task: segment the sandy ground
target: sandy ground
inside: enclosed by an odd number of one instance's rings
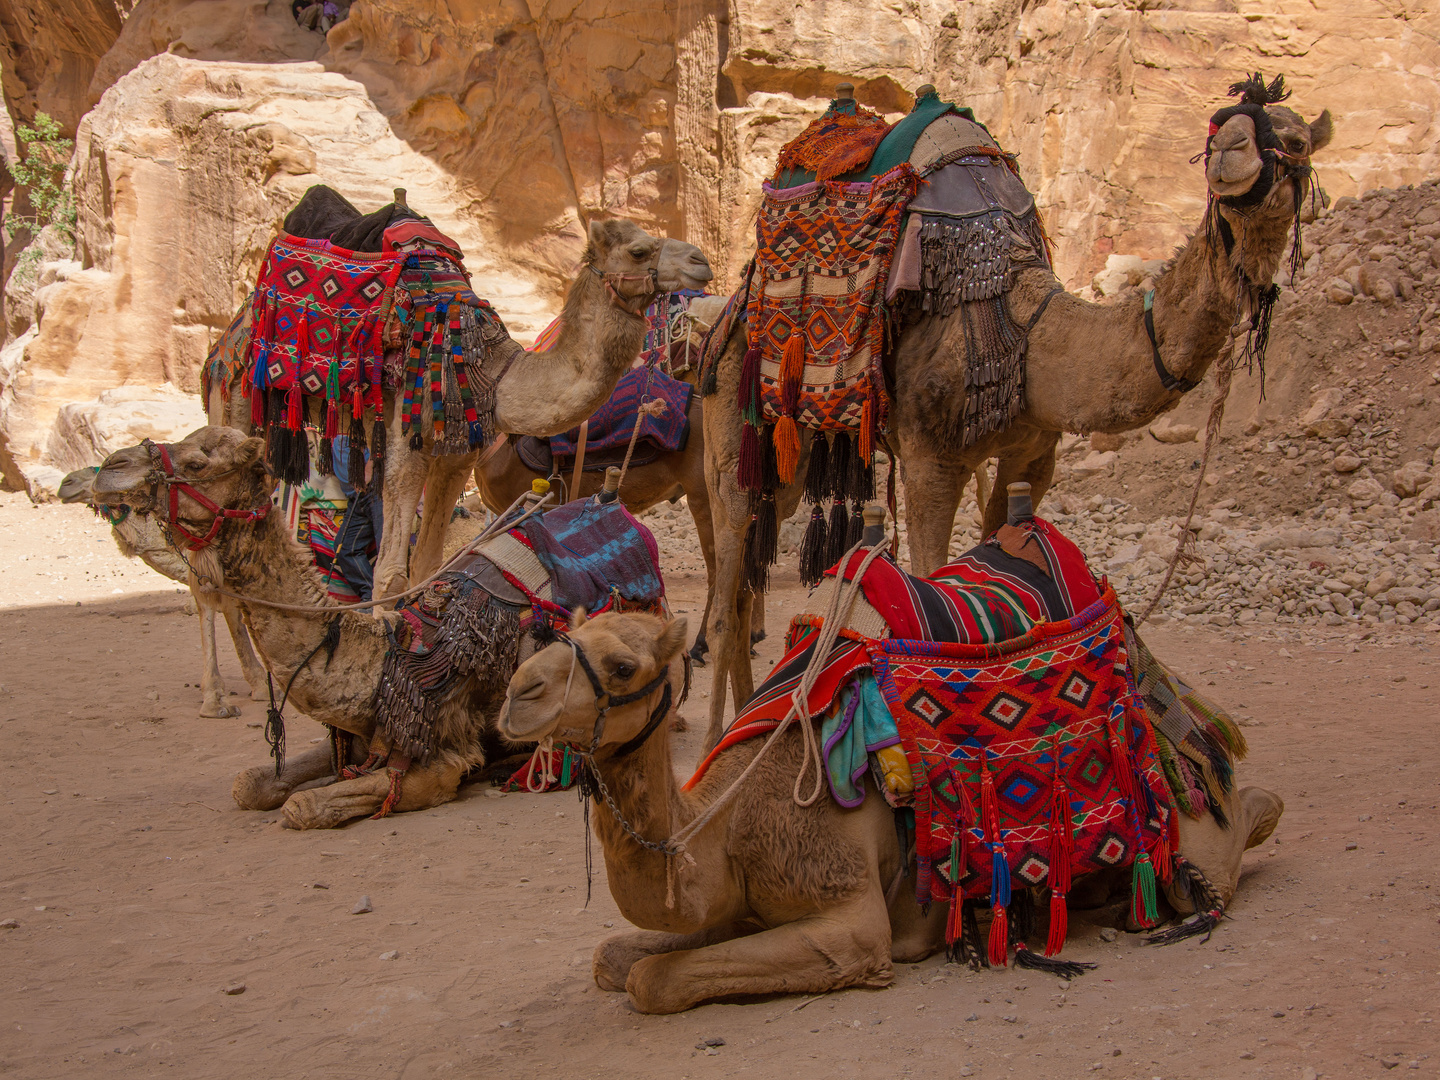
[[[117,555],[106,530],[82,509],[0,500],[0,738],[5,749],[0,800],[0,919],[19,923],[0,930],[0,1074],[19,1077],[234,1077],[623,1076],[627,1077],[1080,1076],[1192,1078],[1435,1075],[1440,1064],[1439,847],[1434,830],[1440,794],[1440,680],[1432,646],[1338,640],[1309,647],[1158,627],[1151,646],[1249,720],[1252,754],[1242,778],[1281,792],[1288,808],[1274,840],[1253,852],[1231,918],[1211,939],[1158,950],[1124,934],[1109,944],[1083,915],[1073,916],[1068,954],[1101,966],[1072,984],[1021,970],[975,974],[937,959],[898,969],[892,989],[708,1006],[670,1018],[641,1016],[590,980],[589,953],[610,930],[623,928],[600,871],[587,909],[580,812],[574,795],[502,795],[472,783],[447,807],[315,834],[283,831],[273,814],[238,812],[228,794],[235,773],[263,759],[262,706],[237,696],[245,715],[233,720],[197,720],[198,629],[172,584]],[[699,618],[704,576],[674,567],[668,579],[675,607]],[[708,679],[702,674],[678,756],[695,760]],[[773,630],[801,598],[785,574],[768,607]],[[323,729],[294,718],[289,745],[303,747]],[[221,652],[226,679],[244,691],[234,655]],[[776,657],[777,633],[762,646],[761,671]],[[374,912],[350,914],[363,894]]]

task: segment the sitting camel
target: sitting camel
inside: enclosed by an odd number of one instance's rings
[[[200,620],[203,664],[200,686],[202,690],[201,718],[228,718],[240,715],[240,708],[226,703],[227,691],[219,670],[215,632],[215,617],[217,610],[223,614],[253,700],[262,701],[267,696],[266,671],[256,657],[235,601],[200,589],[181,556],[169,547],[160,525],[151,517],[133,514],[127,506],[103,513],[112,530],[112,537],[120,551],[126,558],[138,558],[156,572],[190,588]],[[83,502],[93,507],[91,486],[96,470],[88,468],[68,473],[58,491],[62,502]]]
[[[625,917],[645,930],[615,935],[596,947],[594,977],[603,990],[625,991],[640,1012],[671,1013],[735,995],[821,992],[854,986],[883,987],[893,982],[893,962],[917,962],[944,947],[945,909],[938,903],[925,915],[914,899],[914,864],[906,887],[896,888],[904,860],[892,813],[867,776],[868,797],[856,809],[843,809],[828,797],[801,808],[791,795],[805,753],[799,729],[789,728],[740,789],[686,845],[686,854],[669,859],[658,846],[708,809],[756,757],[763,740],[743,741],[720,752],[694,790],[682,791],[673,771],[670,740],[655,733],[652,711],[667,685],[673,697],[682,687],[685,622],[635,614],[605,614],[573,627],[569,643],[553,643],[518,667],[498,725],[501,735],[518,742],[550,739],[585,750],[598,738],[591,765],[614,810],[596,800],[595,824],[613,897]],[[1269,837],[1284,807],[1278,796],[1261,788],[1231,789],[1223,810],[1231,825],[1224,829],[1207,813],[1199,821],[1180,815],[1180,849],[1228,904],[1238,884],[1242,852]],[[597,734],[600,691],[613,698],[646,690],[638,700],[609,709]],[[570,676],[576,655],[585,656],[600,684]],[[1168,887],[1166,896],[1177,911],[1192,911],[1192,902]]]

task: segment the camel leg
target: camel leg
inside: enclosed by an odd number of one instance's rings
[[[833,908],[756,934],[701,948],[654,955],[636,960],[627,978],[626,989],[635,1008],[646,1013],[677,1013],[706,1001],[742,995],[821,992],[853,986],[886,987],[893,981],[890,926],[881,889],[876,886]]]
[[[286,827],[294,829],[334,828],[356,817],[370,816],[379,811],[390,790],[389,770],[382,770],[322,787],[294,792],[284,804],[283,811]],[[410,768],[403,776],[400,799],[394,810],[402,812],[429,808],[454,800],[465,768],[460,763],[433,763]]]
[[[273,765],[268,764],[247,769],[238,775],[232,787],[232,796],[240,809],[267,811],[279,808],[298,786],[319,778],[333,775],[332,747],[327,742],[309,748],[301,754],[287,757],[280,778],[276,777]]]
[[[989,536],[1006,522],[1008,509],[1007,489],[1009,484],[1023,481],[1031,484],[1032,504],[1037,508],[1052,483],[1055,466],[1055,447],[1058,443],[1059,433],[1036,432],[1035,436],[1014,450],[999,458],[991,498],[987,504],[984,515],[983,536]]]
[[[630,932],[614,935],[601,942],[595,949],[592,964],[595,981],[601,989],[612,992],[624,992],[630,970],[637,961],[646,957],[676,951],[698,949],[757,932],[761,929],[753,924],[737,922],[688,934],[677,934],[647,931]]]
[[[699,539],[705,564],[707,580],[706,606],[697,636],[690,652],[693,663],[703,666],[707,646],[706,629],[708,625],[714,597],[716,565],[716,545],[713,521],[707,492],[687,492],[687,502]]]
[[[268,701],[267,671],[255,654],[251,640],[237,604],[229,598],[223,598],[220,604],[245,680],[251,691],[251,699],[255,701]]]
[[[423,452],[410,449],[408,441],[401,436],[398,417],[387,426],[387,446],[391,448],[385,469],[382,500],[383,508],[383,524],[373,579],[373,597],[377,599],[404,591],[408,579],[409,539],[414,516],[424,489],[431,459]],[[374,611],[379,618],[380,607]]]
[[[750,588],[743,588],[737,598],[736,623],[737,640],[732,665],[730,683],[737,716],[754,693],[754,680],[751,659],[751,643],[748,630],[752,625],[752,613],[758,597]],[[763,596],[758,603],[763,609]]]
[[[454,510],[474,470],[478,453],[443,455],[432,459],[425,484],[425,509],[415,547],[410,559],[410,582],[413,587],[437,572],[443,560],[444,538]]]
[[[905,493],[905,515],[912,573],[918,576],[928,575],[949,561],[949,547],[955,514],[971,470],[963,465],[924,457],[917,453],[901,456],[901,470]]]
[[[1225,811],[1230,823],[1228,827],[1222,829],[1208,812],[1196,821],[1183,814],[1179,818],[1181,854],[1202,872],[1218,892],[1223,903],[1228,906],[1238,886],[1244,851],[1263,843],[1277,826],[1284,809],[1283,800],[1273,792],[1259,787],[1233,788],[1227,797]],[[1166,889],[1166,895],[1177,911],[1188,913],[1194,910],[1193,904],[1178,895],[1172,887]]]
[[[732,667],[740,650],[737,608],[744,549],[744,538],[727,529],[716,533],[716,568],[708,629],[714,672],[709,708],[708,725],[703,749],[706,753],[717,744],[723,732],[726,690]]]
[[[202,703],[199,715],[203,718],[230,718],[240,715],[240,708],[225,703],[226,692],[224,682],[219,670],[215,634],[215,615],[217,605],[199,590],[192,590],[198,610],[202,648]]]

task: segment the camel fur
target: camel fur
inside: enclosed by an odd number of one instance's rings
[[[984,436],[963,450],[953,433],[953,418],[964,415],[966,345],[962,313],[922,317],[903,331],[893,353],[894,385],[888,436],[903,479],[912,572],[923,577],[944,564],[960,497],[973,472],[991,457],[999,460],[992,488],[999,493],[1018,480],[1030,483],[1036,506],[1051,485],[1060,433],[1122,432],[1144,427],[1180,402],[1182,391],[1166,389],[1156,375],[1140,297],[1103,307],[1063,291],[1053,296],[1028,336],[1024,409],[1007,429]],[[1198,382],[1217,358],[1236,318],[1239,273],[1258,285],[1269,285],[1284,257],[1298,196],[1306,196],[1310,156],[1328,144],[1334,130],[1328,109],[1311,124],[1285,106],[1266,108],[1292,168],[1253,209],[1237,210],[1220,200],[1249,192],[1262,168],[1253,120],[1235,115],[1215,134],[1206,177],[1212,199],[1207,213],[1226,223],[1237,240],[1228,254],[1211,229],[1201,227],[1156,282],[1153,315],[1158,348],[1171,375]],[[750,519],[749,497],[736,483],[743,425],[736,401],[746,334],[739,319],[718,363],[716,391],[704,412],[707,478],[716,543],[715,599],[708,630],[716,661],[706,745],[714,745],[722,729],[727,672],[739,707],[754,689],[749,659],[737,646],[735,628],[747,624],[747,599],[741,585],[745,533]],[[1018,270],[1009,298],[1011,320],[1023,328],[1059,283],[1048,268]],[[779,519],[785,521],[799,503],[812,435],[807,429],[794,482],[775,492]],[[1005,521],[1005,499],[986,501],[981,534],[987,537]]]
[[[672,1013],[739,995],[818,993],[848,987],[883,987],[892,983],[894,962],[917,962],[944,947],[945,905],[936,904],[924,915],[914,899],[914,863],[887,903],[887,892],[903,868],[892,812],[868,779],[864,804],[848,811],[824,796],[808,809],[793,802],[792,787],[802,759],[801,734],[791,727],[736,794],[667,866],[667,856],[641,847],[624,831],[609,808],[597,798],[593,813],[611,892],[623,915],[642,930],[614,935],[595,948],[594,979],[603,990],[624,991],[641,1012]],[[593,764],[626,821],[650,842],[662,843],[709,808],[759,752],[763,739],[743,741],[720,754],[695,789],[683,792],[674,774],[670,740],[662,727],[630,755],[617,761],[614,748],[642,731],[660,690],[648,698],[609,711]],[[573,651],[557,642],[522,663],[512,679],[497,727],[511,741],[553,740],[587,751],[592,741],[598,708],[587,679],[569,679]],[[612,696],[633,692],[666,671],[674,693],[681,687],[685,622],[635,614],[607,614],[574,626],[571,634]],[[1200,822],[1181,817],[1181,850],[1229,902],[1239,879],[1241,853],[1270,835],[1284,807],[1279,797],[1258,787],[1232,791],[1225,808],[1233,826],[1222,830],[1208,814]],[[1186,900],[1170,894],[1177,912],[1192,910]]]
[[[156,572],[189,588],[199,617],[202,649],[201,703],[200,718],[229,718],[241,715],[239,707],[226,703],[227,691],[219,668],[215,633],[217,612],[223,616],[253,700],[266,700],[266,671],[257,659],[235,601],[198,588],[198,583],[181,555],[169,547],[159,524],[153,518],[127,514],[110,521],[112,537],[125,558],[138,558]],[[91,488],[95,470],[86,468],[67,474],[58,490],[62,502],[82,502],[93,506]]]
[[[277,698],[289,684],[288,707],[355,737],[346,765],[360,764],[370,751],[383,757],[389,749],[376,741],[372,700],[389,644],[384,624],[362,613],[329,611],[337,606],[326,592],[323,577],[277,513],[252,523],[227,522],[212,545],[186,554],[203,579],[245,597],[236,604],[262,662],[275,678]],[[391,788],[389,769],[340,780],[329,744],[288,758],[279,778],[270,764],[246,770],[237,777],[232,793],[241,809],[281,810],[288,826],[296,829],[337,827],[352,818],[377,813]],[[466,771],[486,762],[485,736],[504,695],[504,673],[490,672],[474,675],[440,708],[438,752],[404,773],[397,811],[424,809],[452,800]],[[274,484],[264,468],[263,441],[230,428],[210,426],[197,430],[171,448],[176,475],[222,508],[243,510],[268,504]],[[95,476],[92,496],[99,506],[130,505],[133,516],[165,512],[163,484],[157,504],[149,452],[143,444],[112,453]],[[213,515],[186,493],[179,498],[180,523],[199,536],[208,531]],[[340,637],[332,656],[320,647],[336,618]],[[281,611],[265,605],[265,601],[313,606],[314,612]]]

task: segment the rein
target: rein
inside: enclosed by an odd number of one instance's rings
[[[166,526],[170,531],[183,537],[189,550],[199,551],[213,543],[226,520],[239,520],[254,524],[264,519],[273,507],[268,500],[250,510],[238,510],[223,508],[190,484],[176,479],[169,444],[154,442],[146,438],[142,443],[146,448],[152,462],[151,478],[153,491],[163,484],[168,491]],[[203,537],[195,535],[179,521],[179,496],[183,492],[213,515],[210,527]],[[230,473],[221,473],[203,478],[208,481],[223,477]]]
[[[1166,390],[1186,393],[1198,386],[1200,381],[1175,376],[1166,367],[1162,359],[1155,332],[1153,312],[1154,290],[1146,291],[1144,302],[1144,323],[1152,348],[1152,357],[1156,374]]]

